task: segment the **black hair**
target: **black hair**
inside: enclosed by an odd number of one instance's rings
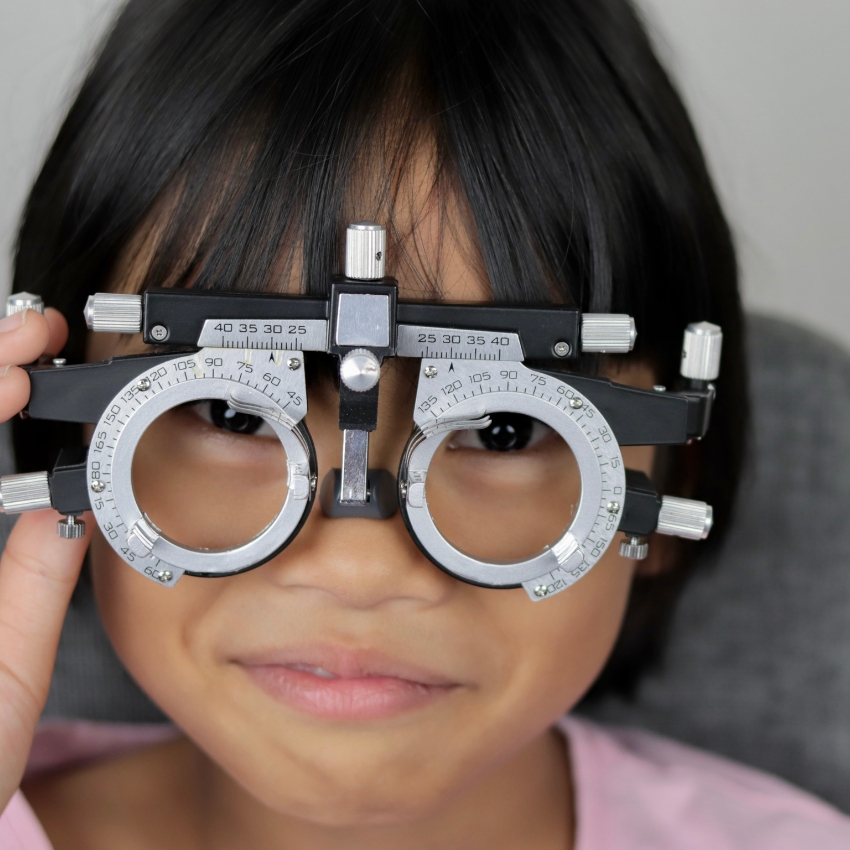
[[[419,142],[428,141],[437,196],[456,196],[495,301],[515,303],[571,302],[588,311],[631,313],[639,330],[635,356],[651,363],[661,384],[675,384],[683,329],[688,322],[707,319],[722,326],[725,336],[721,380],[710,434],[701,443],[672,451],[663,483],[667,491],[706,500],[715,506],[715,530],[702,551],[718,546],[730,518],[744,450],[746,399],[742,320],[733,243],[689,118],[629,0],[129,0],[106,39],[70,110],[27,202],[17,246],[15,288],[39,293],[74,320],[66,356],[82,359],[85,330],[79,318],[87,295],[115,284],[116,264],[141,242],[150,247],[141,284],[270,291],[299,271],[302,291],[320,292],[338,265],[342,230],[350,218],[380,218]],[[660,651],[675,598],[692,567],[695,551],[682,544],[675,568],[660,576],[637,578],[621,638],[595,690],[628,692]],[[43,437],[30,421],[15,437],[22,467],[45,463],[32,449]],[[380,187],[362,198],[363,172]]]

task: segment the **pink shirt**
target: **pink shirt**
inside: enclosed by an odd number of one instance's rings
[[[567,717],[558,724],[569,742],[576,798],[576,850],[815,850],[847,850],[850,846],[850,819],[832,807],[774,777],[643,731],[603,727],[574,717]],[[0,850],[51,850],[50,843],[22,794],[18,792],[0,818]],[[71,724],[77,742],[70,748],[80,761],[84,738],[91,737],[102,757],[104,734],[111,737],[113,754],[126,749],[134,739],[136,746],[170,734],[150,729],[131,730],[95,724]],[[50,729],[55,742],[58,736],[56,727]]]

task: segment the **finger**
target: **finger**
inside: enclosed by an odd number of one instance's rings
[[[68,338],[68,326],[67,321],[62,313],[52,308],[46,308],[44,315],[49,327],[49,339],[44,352],[52,356],[58,355],[64,347]]]
[[[27,405],[30,394],[30,378],[24,370],[16,366],[1,366],[0,371],[0,422],[4,422],[16,415]]]
[[[0,320],[0,365],[20,365],[35,362],[44,351],[50,336],[50,327],[46,317],[32,310],[25,310]]]
[[[42,511],[22,515],[11,534],[0,564],[0,751],[4,754],[0,762],[0,800],[12,795],[22,775],[35,727],[46,699],[64,616],[79,574],[91,533],[91,523],[85,538],[78,540],[62,540],[56,535],[57,512]]]

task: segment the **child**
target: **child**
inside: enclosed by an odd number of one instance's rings
[[[338,265],[345,223],[370,218],[388,226],[388,264],[404,299],[573,303],[588,311],[631,313],[640,332],[635,353],[623,360],[582,358],[577,367],[644,388],[675,382],[682,328],[691,320],[715,321],[725,332],[724,363],[709,437],[683,450],[623,449],[627,467],[652,474],[661,490],[705,499],[716,506],[715,546],[727,524],[741,459],[745,408],[742,327],[732,243],[686,114],[626,0],[353,0],[129,0],[78,95],[29,199],[18,244],[15,288],[39,292],[58,310],[19,313],[0,322],[0,363],[26,365],[45,353],[92,361],[146,350],[137,337],[85,336],[78,319],[92,291],[139,292],[151,286],[320,294]],[[442,572],[417,549],[401,520],[330,519],[317,510],[283,553],[254,570],[219,580],[186,577],[167,591],[127,567],[97,533],[75,542],[55,538],[55,515],[23,515],[9,540],[0,572],[0,806],[12,801],[0,825],[0,845],[38,850],[58,848],[577,848],[836,848],[850,846],[850,820],[777,780],[647,735],[616,732],[563,716],[591,687],[628,689],[653,656],[671,603],[696,550],[653,539],[647,561],[625,561],[614,547],[572,588],[534,605],[523,590],[493,590],[463,583]],[[144,438],[133,469],[134,485],[148,514],[186,544],[223,547],[254,533],[276,509],[282,473],[276,444],[256,421],[201,403],[166,412]],[[59,630],[90,542],[88,565],[104,625],[125,666],[186,737],[28,783],[16,794],[47,688]],[[411,428],[416,361],[394,360],[385,367],[369,465],[395,470]],[[322,355],[308,355],[308,427],[317,448],[320,481],[341,457],[334,374]],[[505,461],[508,480],[542,480],[557,450],[550,430],[537,426]],[[16,435],[22,468],[45,468],[50,448],[74,442],[70,433],[24,421]],[[9,419],[27,404],[28,378],[12,364],[0,382],[0,413]],[[490,453],[466,431],[451,446],[453,464],[491,463]],[[460,518],[458,531],[486,546],[481,529]],[[533,520],[527,504],[517,500],[517,524]]]

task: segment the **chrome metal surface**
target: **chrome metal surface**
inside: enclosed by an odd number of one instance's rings
[[[342,346],[367,346],[377,348],[383,348],[389,345],[390,337],[390,298],[386,295],[381,295],[342,293],[339,298],[338,310],[336,318],[335,337],[336,344]]]
[[[554,352],[557,357],[567,357],[571,352],[571,347],[566,341],[560,341],[555,344],[554,348]]]
[[[684,335],[680,371],[682,376],[690,379],[708,381],[716,379],[719,373],[723,337],[721,327],[708,322],[691,323],[685,331]]]
[[[385,276],[386,245],[386,231],[380,224],[368,221],[361,221],[350,225],[347,229],[346,242],[345,276],[349,278],[361,280],[379,280]],[[355,344],[368,344],[366,343],[351,343]]]
[[[649,546],[647,542],[638,537],[629,537],[621,542],[619,548],[619,553],[621,557],[632,560],[643,560],[648,556]]]
[[[345,356],[340,365],[340,379],[351,390],[357,392],[365,392],[373,388],[378,382],[380,378],[380,363],[375,355],[365,349],[354,349]]]
[[[463,579],[493,587],[522,585],[534,601],[566,589],[592,568],[610,544],[617,529],[617,517],[606,510],[612,499],[623,499],[625,492],[625,474],[619,446],[601,413],[564,380],[538,374],[518,363],[502,363],[493,368],[482,368],[481,363],[422,361],[414,413],[416,428],[406,447],[399,473],[400,505],[410,529],[421,546],[446,570]],[[582,493],[572,524],[557,542],[528,560],[510,563],[490,563],[474,559],[452,546],[440,533],[427,506],[427,477],[430,463],[446,436],[459,427],[483,427],[489,413],[512,412],[534,417],[555,430],[569,444],[580,470]],[[434,379],[424,380],[428,369],[437,369]]]
[[[656,531],[661,534],[680,537],[693,540],[701,540],[707,538],[713,523],[713,508],[705,502],[669,496],[663,496]]]
[[[202,347],[234,349],[281,351],[325,351],[327,347],[327,321],[323,319],[251,321],[231,319],[205,321],[198,343]]]
[[[53,358],[52,363],[53,366],[59,368],[63,367],[67,365],[67,359],[63,358]]]
[[[90,488],[93,492],[98,494],[101,493],[105,490],[105,485],[102,481],[98,480],[93,480],[90,485]]]
[[[88,475],[93,493],[91,499],[95,518],[109,543],[127,563],[150,578],[170,586],[186,571],[200,575],[224,575],[243,570],[268,558],[285,545],[299,526],[312,494],[310,479],[315,473],[315,457],[301,422],[306,412],[306,390],[304,369],[290,370],[285,352],[224,351],[220,349],[205,349],[176,357],[128,383],[107,409],[94,432],[104,435],[89,448]],[[283,506],[269,525],[247,543],[224,550],[201,550],[185,548],[159,532],[138,506],[132,487],[132,461],[137,445],[148,426],[168,409],[202,399],[222,399],[235,409],[263,417],[282,443],[288,461],[289,487]],[[144,377],[151,381],[149,390],[138,389]],[[172,577],[165,583],[160,576],[166,572]],[[304,359],[300,352],[291,356]]]
[[[587,313],[582,315],[581,343],[583,353],[628,353],[633,349],[637,334],[634,319],[630,316],[622,314],[593,314]]]
[[[432,359],[496,361],[520,362],[525,358],[519,337],[516,333],[471,330],[467,329],[408,325],[398,325],[397,356],[406,357]]]
[[[88,297],[84,313],[87,326],[90,330],[97,332],[131,333],[140,333],[142,324],[142,297],[138,295],[132,295],[109,293],[97,293]]]
[[[0,511],[9,514],[14,514],[28,511],[48,509],[52,507],[49,484],[48,472],[37,472],[3,476],[0,480]]]
[[[80,539],[84,537],[86,532],[86,526],[84,521],[68,515],[64,520],[60,520],[57,524],[57,534],[60,538],[67,539]]]
[[[368,454],[369,432],[357,430],[343,430],[343,450],[341,472],[340,503],[344,505],[365,505],[367,498]]]
[[[44,313],[44,304],[40,295],[24,292],[9,295],[6,300],[5,314],[7,317],[16,313],[26,310],[32,310],[39,313]]]

